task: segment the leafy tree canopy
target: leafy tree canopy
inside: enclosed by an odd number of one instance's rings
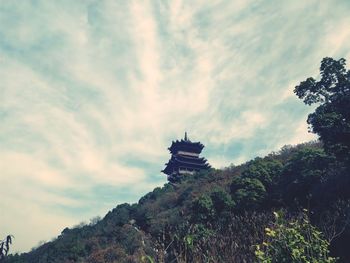
[[[234,205],[234,203],[232,200],[230,195],[226,192],[220,189],[211,193],[211,199],[215,210],[218,215],[219,215],[223,212],[230,212],[230,211]]]
[[[235,177],[233,180],[230,188],[231,188],[232,199],[237,203],[237,209],[243,209],[258,208],[262,203],[266,196],[266,190],[264,186],[259,179],[252,178]]]
[[[350,147],[350,71],[345,68],[346,63],[345,59],[333,60],[335,59],[327,57],[322,60],[320,70],[320,79],[316,81],[313,77],[308,78],[295,87],[294,91],[299,98],[303,99],[304,103],[310,105],[315,104],[319,104],[315,112],[310,114],[307,121],[313,132],[319,135],[324,144],[326,151],[335,155],[339,158],[348,160]]]
[[[209,196],[205,195],[202,195],[202,196],[195,200],[192,205],[193,213],[193,217],[194,221],[199,222],[205,222],[209,221],[213,218],[214,214],[214,209],[212,200]]]
[[[282,172],[282,176],[280,178],[280,189],[283,199],[289,204],[301,205],[307,207],[309,200],[321,183],[325,180],[327,168],[332,158],[326,155],[322,149],[305,148],[296,152],[285,166]]]
[[[248,168],[244,171],[243,171],[242,175],[243,177],[259,179],[264,185],[266,187],[270,187],[274,184],[276,183],[276,179],[279,175],[283,167],[281,162],[277,160],[257,158],[249,164]]]

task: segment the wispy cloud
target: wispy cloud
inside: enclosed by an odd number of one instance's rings
[[[167,179],[159,172],[169,156],[166,150],[172,140],[180,137],[186,129],[192,139],[202,141],[206,146],[204,153],[215,168],[246,161],[250,158],[276,150],[284,144],[293,144],[316,138],[307,132],[306,115],[313,110],[305,106],[293,94],[293,87],[309,76],[317,75],[319,62],[325,56],[343,57],[350,59],[349,3],[345,1],[252,1],[125,1],[87,1],[63,1],[56,3],[45,1],[7,1],[0,5],[0,182],[1,236],[11,232],[16,235],[15,250],[26,251],[40,240],[56,236],[64,226],[70,226],[95,215],[103,214],[120,202],[133,202],[155,186],[163,184]],[[22,219],[27,219],[25,228]]]

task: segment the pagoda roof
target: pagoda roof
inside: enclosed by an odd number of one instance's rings
[[[208,161],[203,157],[194,157],[185,155],[181,155],[177,154],[175,155],[173,155],[170,160],[175,160],[180,162],[193,163],[200,163]]]
[[[198,142],[194,142],[190,141],[188,137],[186,132],[185,135],[184,139],[173,141],[172,142],[171,146],[168,148],[171,153],[174,154],[181,150],[190,152],[195,153],[201,153],[202,149],[204,148],[204,145],[202,143]]]
[[[172,168],[176,168],[181,166],[187,168],[197,169],[197,170],[210,168],[210,166],[205,158],[197,158],[185,157],[177,155],[178,156],[172,156],[172,157],[166,165],[165,169],[161,172],[167,173],[165,174],[170,174],[172,170]]]

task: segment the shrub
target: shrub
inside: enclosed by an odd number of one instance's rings
[[[193,220],[197,222],[205,222],[209,221],[213,218],[214,214],[214,209],[212,200],[209,196],[205,195],[203,195],[194,201],[192,205],[193,215]]]
[[[331,263],[336,262],[336,259],[328,256],[329,252],[328,248],[330,244],[324,238],[321,232],[316,229],[309,221],[308,217],[304,211],[298,219],[287,221],[282,212],[278,213],[274,212],[276,221],[271,228],[265,228],[266,234],[266,240],[261,245],[257,245],[255,253],[259,263]]]
[[[252,209],[257,208],[261,205],[264,200],[266,196],[266,190],[264,186],[259,179],[251,178],[243,178],[238,176],[233,179],[231,186],[231,192],[233,201],[235,201],[237,205],[236,208],[241,209]]]

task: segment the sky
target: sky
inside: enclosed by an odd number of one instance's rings
[[[316,139],[315,135],[308,133],[306,118],[313,108],[305,105],[293,93],[294,87],[309,76],[318,77],[321,59],[325,57],[350,59],[350,2],[346,0],[301,1],[291,0],[227,0],[186,1],[100,0],[74,1],[0,0],[0,237],[10,234],[15,236],[12,252],[23,252],[57,236],[64,229],[103,215],[120,203],[137,201],[141,196],[166,182],[166,176],[160,172],[170,157],[168,150],[172,140],[181,139],[186,131],[192,141],[201,141],[206,147],[202,153],[213,167],[220,168],[235,164],[279,150],[283,145],[300,143]]]

